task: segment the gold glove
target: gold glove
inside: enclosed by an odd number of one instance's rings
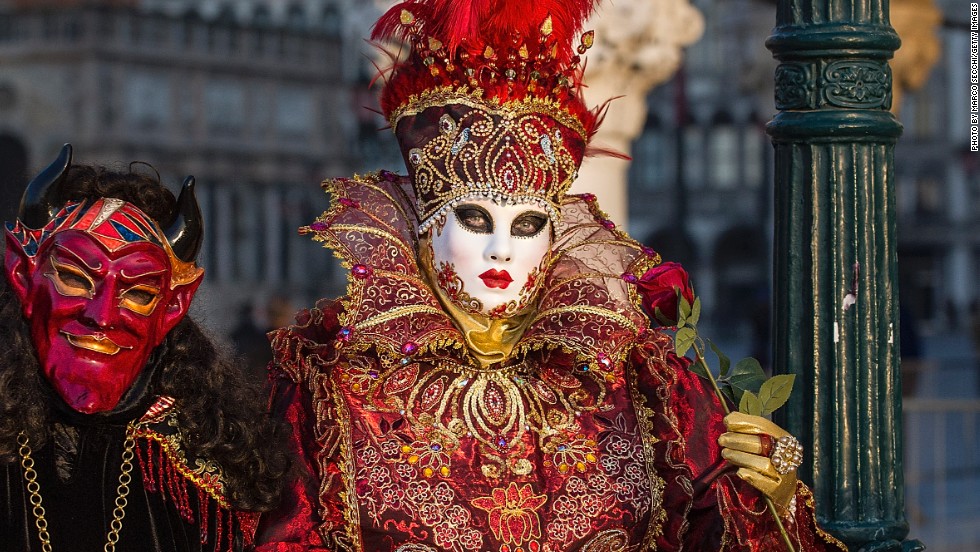
[[[795,494],[797,481],[796,470],[802,458],[801,449],[797,440],[782,428],[765,418],[736,412],[732,412],[723,419],[728,431],[719,437],[718,442],[722,448],[721,455],[729,462],[739,467],[736,475],[770,498],[781,511],[787,511]]]

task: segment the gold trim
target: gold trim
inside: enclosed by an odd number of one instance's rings
[[[580,120],[554,100],[546,98],[527,97],[501,102],[495,98],[488,100],[482,97],[483,92],[480,88],[473,89],[465,85],[457,88],[446,86],[429,89],[418,95],[412,95],[406,103],[391,112],[388,118],[393,130],[397,132],[397,126],[401,119],[419,114],[429,108],[457,104],[480,110],[505,118],[512,118],[519,115],[541,113],[574,130],[584,141],[588,140],[586,129]]]

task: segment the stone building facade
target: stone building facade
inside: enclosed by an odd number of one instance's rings
[[[0,0],[0,202],[5,220],[13,215],[13,198],[27,177],[69,140],[85,161],[147,160],[175,187],[184,173],[197,175],[208,218],[207,283],[211,304],[204,304],[215,327],[226,324],[236,304],[282,293],[299,303],[338,292],[343,278],[331,257],[294,231],[326,205],[315,183],[326,177],[402,164],[382,119],[370,111],[371,47],[363,40],[380,8],[377,1],[345,0]],[[705,332],[744,345],[745,353],[765,354],[772,232],[772,148],[763,128],[774,112],[772,97],[773,59],[763,43],[774,22],[774,5],[767,0],[692,0],[693,7],[705,16],[703,38],[685,48],[680,73],[648,94],[646,122],[630,150],[628,218],[629,231],[670,258],[686,263],[716,326]],[[905,134],[898,144],[896,167],[903,299],[925,332],[965,331],[978,298],[975,275],[980,269],[980,158],[967,152],[967,81],[965,13],[955,0],[938,1],[946,22],[939,32],[943,56],[920,90],[907,92],[901,102]]]
[[[80,161],[108,164],[144,159],[175,189],[186,174],[195,175],[207,223],[207,239],[201,260],[208,270],[198,314],[219,331],[234,323],[237,306],[249,302],[260,304],[271,295],[286,295],[299,303],[338,291],[343,279],[330,255],[295,231],[325,208],[327,198],[315,185],[327,175],[345,175],[362,168],[363,149],[373,147],[371,139],[357,141],[358,127],[381,127],[377,120],[360,118],[362,96],[353,91],[362,84],[347,68],[350,56],[329,6],[321,6],[316,25],[289,25],[290,17],[308,22],[284,9],[263,20],[261,9],[252,19],[240,19],[220,10],[208,13],[206,3],[176,11],[172,2],[147,2],[143,5],[71,2],[8,3],[0,8],[0,191],[4,220],[10,220],[26,178],[55,155],[63,142],[72,142]]]

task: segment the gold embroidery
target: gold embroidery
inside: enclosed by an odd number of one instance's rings
[[[581,552],[626,552],[629,541],[627,533],[621,529],[611,529],[601,532],[592,539],[581,548]],[[644,547],[643,550],[648,551],[656,549]]]
[[[389,117],[389,121],[395,129],[399,121],[405,117],[416,115],[432,107],[440,107],[452,104],[464,105],[476,109],[482,109],[506,115],[521,115],[531,113],[543,113],[564,125],[570,127],[581,136],[585,136],[586,132],[579,119],[562,108],[559,102],[545,98],[526,97],[501,104],[496,98],[486,99],[482,98],[482,90],[463,86],[455,88],[448,86],[429,89],[417,96],[413,96],[401,107],[393,111]]]
[[[474,506],[487,512],[488,523],[492,532],[496,538],[506,544],[522,545],[526,541],[542,538],[540,517],[537,511],[547,502],[548,498],[544,495],[535,495],[530,484],[519,486],[513,481],[505,488],[492,489],[491,496],[474,498],[471,502]]]
[[[502,468],[515,473],[526,472],[527,465],[504,459],[509,451],[523,441],[527,431],[534,434],[541,449],[551,454],[558,454],[568,435],[574,435],[579,425],[575,416],[598,409],[605,399],[606,391],[603,385],[591,393],[586,393],[577,379],[561,379],[554,375],[549,382],[547,374],[529,375],[525,364],[495,369],[477,369],[446,359],[423,371],[417,363],[399,365],[382,372],[376,372],[370,359],[354,356],[342,375],[355,393],[365,395],[365,402],[380,412],[396,413],[406,418],[415,431],[423,433],[436,432],[446,448],[458,448],[458,441],[465,437],[475,438],[482,446],[487,458],[497,460],[497,466],[488,469],[493,476],[502,476]],[[594,453],[585,453],[586,463],[595,463]]]
[[[222,471],[219,465],[209,460],[195,458],[192,467],[186,456],[182,446],[183,439],[177,423],[176,412],[170,410],[165,417],[166,421],[169,426],[176,428],[176,433],[169,435],[165,435],[150,428],[146,420],[142,420],[136,424],[134,431],[134,437],[154,441],[159,444],[162,450],[169,459],[172,465],[183,477],[192,482],[194,486],[208,494],[222,508],[229,510],[230,506],[224,495],[224,487]]]
[[[657,549],[656,538],[663,534],[663,527],[667,514],[663,504],[666,483],[663,478],[659,476],[655,465],[656,451],[653,447],[660,441],[654,435],[653,417],[657,414],[647,404],[647,399],[639,392],[634,378],[628,378],[629,392],[636,410],[636,417],[640,435],[644,436],[642,443],[644,453],[646,474],[649,480],[651,500],[651,509],[649,523],[643,536],[643,550],[653,551]]]

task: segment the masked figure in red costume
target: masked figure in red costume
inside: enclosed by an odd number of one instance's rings
[[[15,551],[232,551],[250,547],[258,514],[275,504],[286,460],[273,441],[274,432],[258,390],[244,382],[244,374],[217,353],[215,346],[186,315],[204,272],[194,262],[202,241],[202,219],[189,177],[178,199],[154,179],[135,173],[117,173],[93,166],[71,164],[71,147],[66,145],[58,159],[27,186],[16,222],[6,224],[5,282],[0,295],[0,340],[4,361],[0,376],[0,549]]]
[[[786,550],[786,544],[764,498],[771,498],[795,550],[837,550],[841,545],[815,525],[811,492],[795,478],[799,457],[785,458],[795,440],[767,419],[737,414],[725,418],[719,400],[673,351],[673,342],[645,315],[644,277],[658,270],[660,257],[616,228],[589,195],[567,195],[602,113],[585,107],[579,89],[582,55],[592,43],[592,33],[577,36],[593,2],[413,0],[396,5],[378,21],[373,38],[408,41],[410,54],[383,77],[382,106],[400,144],[409,176],[388,172],[326,181],[332,207],[303,231],[331,247],[350,271],[346,296],[300,313],[296,325],[274,332],[276,399],[294,428],[293,446],[308,476],[293,483],[285,505],[260,522],[259,551],[324,550],[388,552],[477,551],[500,552]],[[781,441],[779,455],[770,458],[769,444]]]

